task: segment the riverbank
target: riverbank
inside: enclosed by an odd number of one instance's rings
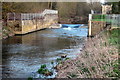
[[[7,28],[9,27],[2,27],[2,31],[1,29],[2,34],[0,35],[0,39],[5,39],[9,37],[16,35]]]
[[[57,78],[108,78],[119,77],[120,75],[120,71],[118,67],[119,66],[118,61],[118,32],[120,29],[112,29],[114,30],[110,30],[104,31],[101,33],[97,35],[93,38],[88,38],[88,39],[85,44],[84,48],[81,54],[79,54],[77,58],[73,60],[67,60],[61,63],[56,66],[58,73],[56,77]]]

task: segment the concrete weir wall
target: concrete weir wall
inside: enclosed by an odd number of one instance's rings
[[[49,17],[49,20],[23,20],[22,23],[22,34],[28,33],[34,31],[42,29],[49,28],[50,26],[51,25],[57,23],[57,17],[56,15],[56,19],[50,19]],[[52,17],[52,16],[51,15],[51,17]]]
[[[11,20],[10,22],[10,20],[7,22],[8,26],[11,30],[13,32],[16,34],[24,34],[38,30],[47,28],[51,27],[49,26],[58,22],[57,19],[58,18],[57,15],[53,15],[52,14],[50,19],[50,17],[47,19],[40,19],[36,20],[38,19],[34,20],[21,20],[23,21],[15,20],[17,21]],[[54,16],[54,18],[52,17]]]
[[[47,28],[50,28],[51,25],[54,24],[58,23],[58,11],[54,10],[45,9],[42,13],[21,13],[17,14],[17,13],[13,15],[12,13],[9,13],[7,22],[7,26],[11,29],[10,30],[16,34],[24,34],[35,31]],[[19,15],[18,16],[18,17],[15,16]]]

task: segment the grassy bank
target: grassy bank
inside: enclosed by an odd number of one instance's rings
[[[72,60],[67,60],[58,65],[57,66],[58,74],[56,78],[118,78],[120,75],[119,64],[118,64],[120,61],[118,61],[118,47],[119,45],[118,40],[119,29],[115,29],[113,30],[108,30],[103,32],[98,35],[97,35],[93,38],[88,38],[88,41],[86,43],[82,52],[76,59]]]

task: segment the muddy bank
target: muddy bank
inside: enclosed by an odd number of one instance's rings
[[[117,33],[118,29],[117,31],[105,31],[101,33],[93,38],[88,38],[88,39],[85,44],[84,48],[81,54],[80,53],[76,59],[68,60],[65,61],[56,66],[57,72],[58,70],[58,73],[56,77],[57,78],[109,78],[118,77],[120,73],[118,66],[119,66],[118,63],[118,37],[117,39],[118,35]]]

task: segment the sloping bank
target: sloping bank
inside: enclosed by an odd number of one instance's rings
[[[70,60],[70,59],[63,62],[57,65],[56,68],[58,72],[57,76],[55,77],[58,78],[115,78],[120,77],[120,71],[118,67],[119,66],[120,66],[118,63],[118,48],[119,44],[118,41],[119,37],[118,39],[118,34],[120,34],[119,30],[120,30],[120,29],[115,29],[113,30],[108,30],[104,31],[97,35],[93,38],[88,38],[88,39],[82,52],[76,59],[72,60]]]

